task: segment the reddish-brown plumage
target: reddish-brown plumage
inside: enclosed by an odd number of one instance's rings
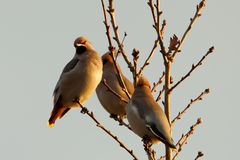
[[[55,106],[53,110],[49,119],[48,124],[50,127],[53,127],[56,120],[57,119],[62,117],[68,110],[68,108],[63,107]]]

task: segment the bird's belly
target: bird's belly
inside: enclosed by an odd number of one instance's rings
[[[149,136],[147,137],[151,138],[151,142],[155,144],[160,143],[160,141],[156,136],[152,134],[150,130],[146,127],[146,124],[144,120],[140,117],[139,113],[136,108],[135,106],[127,106],[126,110],[127,112],[127,117],[130,125],[134,133],[138,135],[139,137],[143,138],[145,136]]]
[[[97,71],[89,73],[84,74],[80,73],[76,73],[69,75],[68,76],[63,83],[63,87],[62,89],[64,94],[63,97],[63,101],[70,103],[77,100],[82,104],[91,96],[99,83],[101,79],[101,72],[95,72]],[[74,107],[73,105],[72,107]]]
[[[131,127],[134,132],[135,133],[142,138],[145,136],[148,131],[145,125],[145,124],[144,120],[141,119],[138,112],[135,108],[136,107],[131,106],[127,106],[127,116],[129,123]]]
[[[111,114],[115,114],[120,116],[124,116],[126,113],[125,108],[127,104],[119,99],[119,98],[110,91],[109,92],[102,82],[101,84],[99,84],[96,90],[98,98],[103,107]]]

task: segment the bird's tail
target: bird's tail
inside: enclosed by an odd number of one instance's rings
[[[171,141],[172,142],[167,142],[167,145],[175,152],[177,152],[177,149],[175,145],[174,146],[174,142],[172,138]]]
[[[48,121],[48,125],[49,127],[53,127],[55,123],[56,119],[60,118],[61,116],[62,118],[63,112],[65,115],[66,111],[65,113],[66,108],[60,107],[54,107],[54,108]]]

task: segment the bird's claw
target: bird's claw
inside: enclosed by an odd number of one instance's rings
[[[88,109],[86,107],[82,107],[81,112],[82,113],[84,114],[88,112]]]

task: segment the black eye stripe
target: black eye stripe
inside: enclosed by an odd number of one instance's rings
[[[77,54],[81,54],[85,52],[87,50],[85,46],[80,46],[76,48],[76,52]]]
[[[109,61],[106,59],[103,60],[103,65],[107,63]]]

